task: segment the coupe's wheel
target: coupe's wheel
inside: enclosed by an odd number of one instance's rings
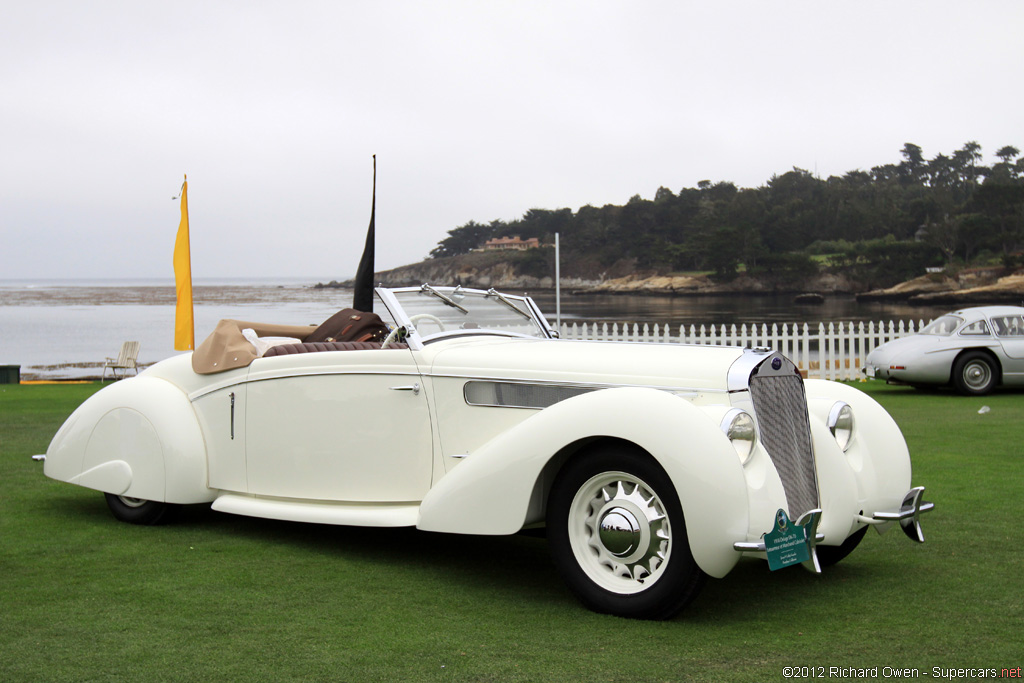
[[[642,619],[666,619],[672,617],[697,595],[706,578],[690,552],[681,506],[670,479],[654,459],[637,447],[617,445],[588,450],[566,465],[553,483],[548,503],[547,530],[553,559],[569,588],[589,608],[597,612]]]
[[[836,564],[853,552],[863,539],[869,527],[865,526],[851,535],[839,546],[828,546],[820,545],[816,546],[816,553],[821,567],[832,566]]]
[[[134,524],[147,525],[156,525],[169,521],[176,506],[167,503],[105,493],[106,501],[114,517],[120,521]]]
[[[963,354],[956,359],[953,368],[953,379],[955,387],[960,393],[968,395],[984,395],[990,393],[997,384],[997,368],[995,362],[988,354],[978,351],[971,351]]]

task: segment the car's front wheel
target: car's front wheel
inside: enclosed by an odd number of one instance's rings
[[[986,353],[978,351],[969,351],[959,356],[956,360],[953,367],[953,381],[956,388],[960,393],[968,395],[984,395],[990,393],[995,387],[998,382],[997,367],[992,357]]]
[[[553,559],[569,588],[589,608],[597,612],[642,619],[666,619],[675,615],[698,594],[706,578],[690,552],[681,505],[669,477],[653,458],[634,445],[605,445],[583,453],[566,465],[553,483],[548,504],[547,531]]]
[[[106,502],[114,517],[120,521],[140,525],[156,525],[169,521],[176,506],[167,503],[105,493]]]

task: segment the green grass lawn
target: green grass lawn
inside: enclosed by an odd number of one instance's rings
[[[1020,445],[1024,393],[1002,393],[980,399],[860,383],[892,413],[903,428],[914,460],[914,481],[938,507],[923,519],[928,543],[914,545],[898,531],[869,535],[853,555],[818,577],[797,567],[770,573],[763,561],[746,560],[723,580],[711,580],[694,603],[672,622],[640,622],[589,613],[576,602],[554,571],[543,539],[531,537],[460,537],[407,530],[345,528],[248,519],[190,506],[174,525],[142,528],[114,521],[98,492],[48,480],[29,455],[42,452],[66,415],[98,386],[0,386],[0,681],[299,681],[322,680],[582,681],[783,680],[783,667],[911,667],[930,674],[932,667],[1018,667],[1022,658],[1024,532],[1018,522],[1024,466]]]

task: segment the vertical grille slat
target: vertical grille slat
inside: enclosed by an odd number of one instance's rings
[[[772,372],[766,362],[752,373],[749,384],[751,396],[757,416],[761,439],[779,474],[786,494],[790,518],[795,520],[808,511],[819,507],[814,458],[810,436],[806,399],[803,382],[791,362],[782,358],[785,368],[780,372]]]

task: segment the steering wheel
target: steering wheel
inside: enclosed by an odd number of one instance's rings
[[[426,320],[438,326],[441,331],[445,331],[445,327],[441,320],[432,314],[422,313],[410,317],[410,322],[414,324],[421,320]]]
[[[390,331],[383,341],[381,345],[381,349],[385,349],[401,334],[405,334],[405,328],[402,326],[397,326]]]
[[[432,314],[421,313],[410,317],[410,323],[414,324],[421,320],[426,320],[438,326],[441,332],[447,330],[441,320]],[[402,325],[391,330],[382,343],[381,348],[385,349],[398,338],[399,335],[405,332],[405,329]]]

